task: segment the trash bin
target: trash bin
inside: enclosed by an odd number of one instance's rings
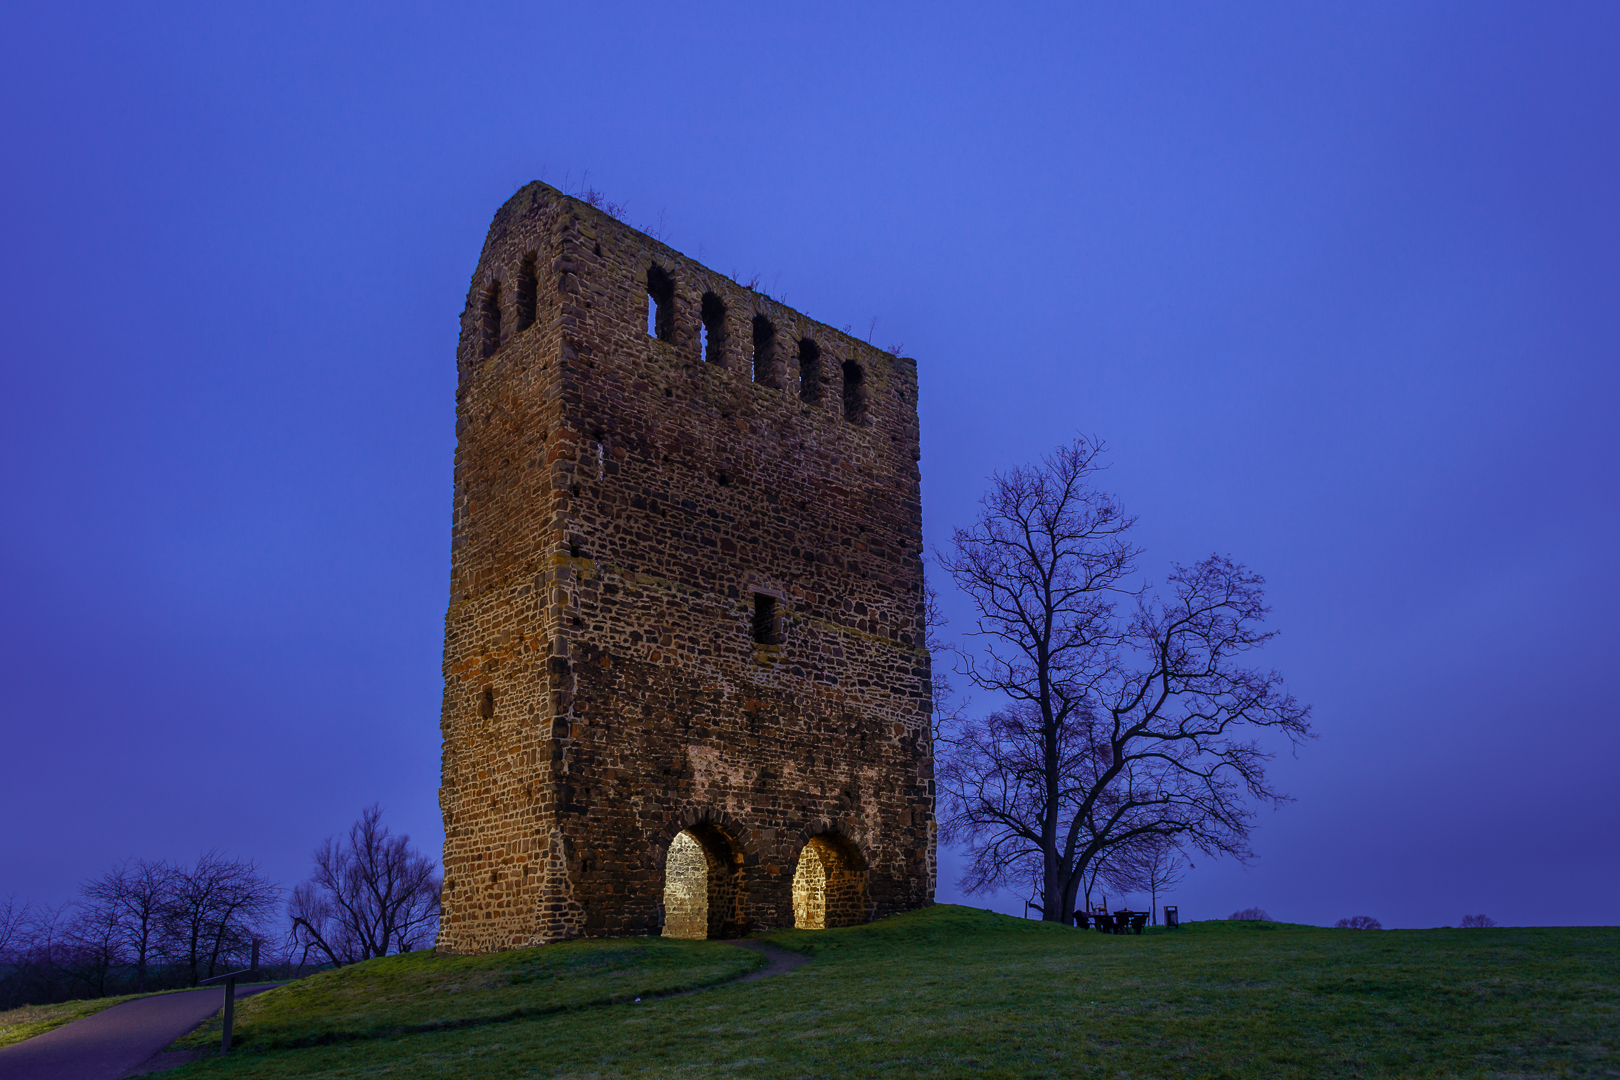
[[[1175,928],[1179,926],[1178,917],[1178,910],[1176,906],[1167,905],[1163,907],[1164,917],[1164,925],[1168,928]]]

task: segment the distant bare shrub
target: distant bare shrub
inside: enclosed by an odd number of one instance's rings
[[[1257,907],[1250,907],[1233,913],[1228,917],[1229,921],[1274,921],[1265,910]]]
[[[1463,928],[1483,928],[1494,927],[1498,925],[1495,920],[1484,914],[1466,915],[1462,918],[1460,925]]]
[[[1376,918],[1364,915],[1351,916],[1353,917],[1339,919],[1335,924],[1335,928],[1362,930],[1372,929],[1373,930],[1382,929],[1381,922]]]
[[[28,924],[31,913],[31,905],[26,903],[18,904],[14,896],[8,896],[4,902],[0,904],[0,958],[8,957],[13,943],[21,941],[24,929]]]

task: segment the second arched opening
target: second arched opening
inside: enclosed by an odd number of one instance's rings
[[[811,838],[802,848],[793,880],[792,894],[795,928],[816,930],[867,922],[866,875],[864,864],[854,846],[842,837],[824,835]]]

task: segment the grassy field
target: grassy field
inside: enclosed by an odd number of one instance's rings
[[[242,1009],[246,1052],[199,1062],[171,1075],[179,1078],[516,1077],[1168,1077],[1620,1077],[1620,928],[1572,928],[1355,932],[1267,923],[1206,923],[1118,938],[943,905],[860,928],[772,935],[776,944],[812,953],[815,962],[783,976],[640,1003],[625,1001],[624,987],[685,986],[718,975],[730,945],[652,940],[574,943],[473,961],[415,956],[372,962],[264,995]],[[456,974],[476,962],[517,971],[544,961],[546,974],[524,983]],[[526,1008],[550,1012],[488,1023]],[[472,1026],[422,1031],[439,1021]]]

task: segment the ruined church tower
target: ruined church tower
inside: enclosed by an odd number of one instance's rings
[[[936,870],[929,657],[925,647],[916,365],[808,318],[687,258],[586,203],[534,182],[498,210],[473,276],[459,338],[451,582],[445,629],[441,806],[446,830],[441,951],[478,953],[574,937],[649,934],[724,938],[763,928],[844,926],[932,903]]]

